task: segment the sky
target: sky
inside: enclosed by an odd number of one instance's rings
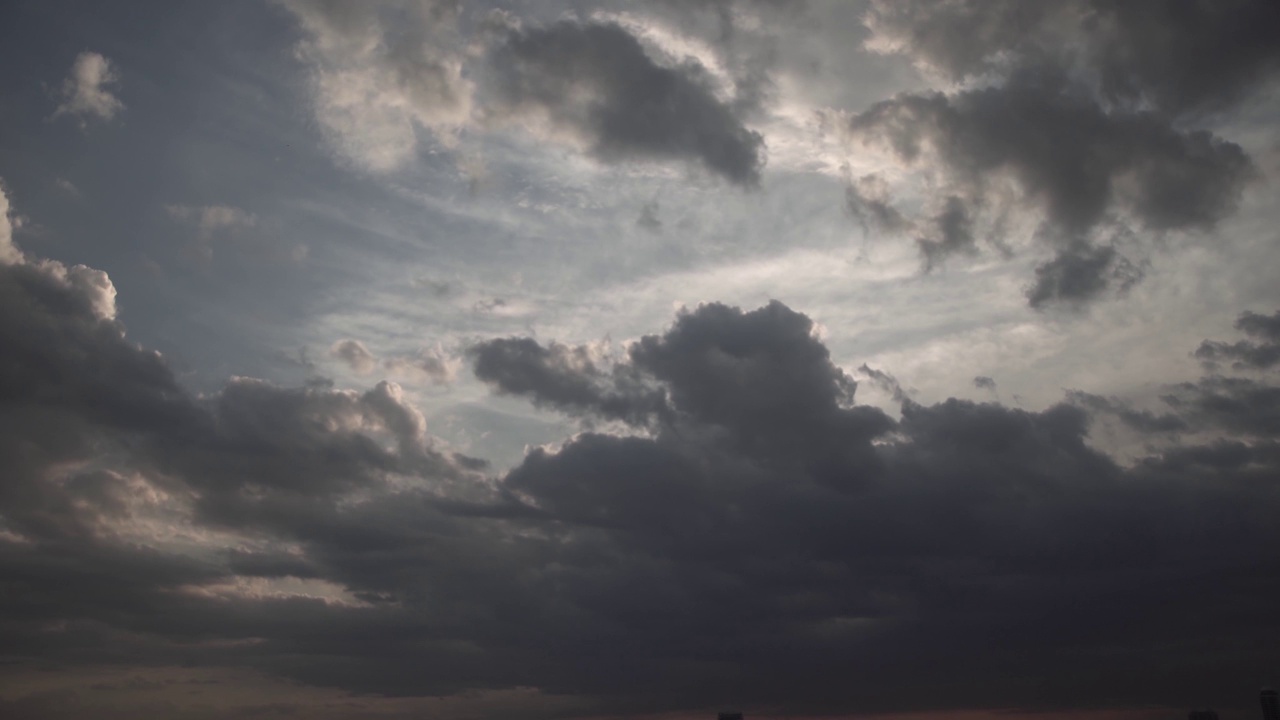
[[[1225,720],[1259,717],[1258,689],[1280,683],[1280,111],[1280,4],[1262,0],[517,1],[141,0],[130,3],[11,0],[0,6],[0,717],[18,720],[279,718],[687,720],[735,709],[757,718],[1156,720],[1214,707]]]

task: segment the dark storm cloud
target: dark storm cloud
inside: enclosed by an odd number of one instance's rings
[[[1221,631],[1249,636],[1249,624],[1208,619],[1229,603],[1244,603],[1260,619],[1267,612],[1248,585],[1253,572],[1278,565],[1276,555],[1254,544],[1279,537],[1265,510],[1280,501],[1275,453],[1244,448],[1247,462],[1231,460],[1218,444],[1182,447],[1127,470],[1086,444],[1090,413],[1107,413],[1144,432],[1268,425],[1216,409],[1204,392],[1186,402],[1192,418],[1135,410],[1120,401],[1075,392],[1068,403],[1038,413],[955,400],[928,407],[903,398],[901,423],[840,426],[848,386],[807,331],[805,319],[777,304],[748,313],[710,305],[683,316],[667,335],[647,337],[632,350],[631,362],[669,387],[675,421],[648,439],[582,434],[557,451],[537,450],[506,478],[506,487],[616,559],[608,574],[565,569],[564,591],[585,614],[614,628],[635,627],[631,648],[708,668],[692,675],[706,695],[667,688],[674,706],[723,693],[755,703],[795,702],[798,693],[827,710],[852,696],[869,705],[885,701],[871,685],[910,678],[913,689],[969,672],[966,682],[989,683],[982,677],[1045,678],[1064,668],[1062,650],[1086,658],[1096,672],[1122,672],[1158,684],[1191,661],[1153,649],[1191,622],[1190,636],[1208,638]],[[824,443],[764,441],[745,448],[734,441],[737,419],[755,414],[738,403],[759,388],[784,408],[770,432],[821,438],[832,432],[851,446],[883,437],[873,457],[824,454]],[[1226,533],[1194,510],[1210,506],[1241,516],[1243,524]],[[1240,472],[1224,484],[1200,470],[1218,457]],[[1265,645],[1252,642],[1233,662],[1239,669],[1263,661]],[[1189,590],[1197,578],[1223,583],[1224,594],[1209,598]],[[1230,395],[1258,412],[1265,404],[1234,385]],[[746,366],[769,372],[732,372],[735,357],[758,357]],[[732,658],[734,674],[726,678],[709,669]],[[1194,389],[1221,396],[1227,392],[1214,380]],[[1122,659],[1105,654],[1113,642],[1127,648]],[[1237,484],[1247,476],[1265,478],[1264,484]],[[833,483],[830,478],[855,475],[858,482]],[[645,352],[663,346],[662,363]],[[637,656],[629,671],[649,667]],[[849,685],[850,671],[867,680]]]
[[[1276,387],[1217,375],[1169,389],[1170,416],[1225,437],[1146,458],[1128,470],[1087,444],[1091,413],[1115,413],[1155,427],[1175,422],[1086,393],[1038,413],[958,400],[925,406],[901,396],[901,421],[856,402],[854,380],[833,362],[811,319],[777,302],[751,311],[713,303],[681,313],[665,332],[642,337],[619,356],[516,337],[479,343],[469,353],[477,375],[498,389],[580,417],[636,423],[642,436],[581,432],[555,448],[537,448],[503,477],[481,477],[476,464],[437,449],[420,414],[390,382],[359,392],[237,379],[206,398],[179,387],[162,357],[129,343],[114,316],[109,281],[96,271],[27,261],[0,268],[0,424],[6,475],[0,496],[0,604],[5,652],[23,662],[246,665],[305,682],[363,692],[421,695],[523,686],[585,698],[591,711],[635,712],[734,703],[807,712],[921,708],[921,697],[965,684],[955,706],[1192,702],[1180,678],[1193,671],[1211,681],[1252,675],[1265,665],[1280,561]],[[1086,665],[1091,677],[1126,676],[1123,687],[1071,680]],[[1250,316],[1242,326],[1263,334],[1268,323]],[[1228,658],[1205,671],[1205,652]]]
[[[1194,353],[1206,366],[1213,367],[1222,362],[1230,361],[1235,369],[1252,368],[1264,369],[1280,364],[1280,311],[1269,316],[1246,311],[1238,317],[1235,327],[1254,339],[1232,342],[1205,340]]]
[[[1110,101],[1149,106],[1174,114],[1195,110],[1215,110],[1244,97],[1280,72],[1280,53],[1276,28],[1280,26],[1280,8],[1267,0],[1232,0],[1214,3],[1158,0],[1038,3],[966,0],[951,2],[893,0],[874,3],[868,19],[880,47],[908,54],[954,80],[992,72],[999,73],[1023,64],[1052,61],[1083,70],[1088,81],[1096,84]]]
[[[640,160],[681,160],[700,164],[708,170],[742,186],[757,186],[765,160],[763,137],[745,127],[732,107],[716,97],[706,70],[691,60],[675,66],[663,66],[649,56],[636,38],[619,25],[563,21],[550,26],[502,29],[488,60],[495,97],[508,113],[541,112],[555,128],[581,136],[593,154],[605,161]]]

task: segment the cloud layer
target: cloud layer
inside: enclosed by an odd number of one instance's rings
[[[587,711],[657,711],[721,703],[809,712],[916,707],[963,683],[947,702],[976,708],[1004,702],[1038,708],[1180,697],[1190,671],[1213,683],[1264,668],[1279,558],[1280,458],[1274,384],[1219,374],[1171,387],[1160,414],[1082,392],[1040,412],[954,399],[925,406],[899,394],[899,417],[858,402],[856,380],[835,364],[810,318],[777,302],[750,311],[713,303],[682,312],[665,332],[643,336],[618,352],[515,338],[483,340],[468,352],[476,375],[497,390],[599,426],[530,452],[509,473],[489,474],[483,461],[450,452],[430,436],[422,414],[393,382],[358,391],[237,378],[203,397],[182,389],[164,358],[126,340],[105,273],[24,256],[0,268],[0,424],[9,471],[0,498],[0,560],[5,586],[0,634],[12,658],[69,664],[252,666],[266,673],[353,692],[424,695],[523,687],[577,699]],[[1113,414],[1164,446],[1127,467],[1089,445],[1090,423]],[[358,372],[376,369],[374,354],[351,339],[333,349]],[[1239,328],[1269,339],[1274,317],[1246,313]],[[1091,679],[1057,681],[1085,664]],[[1200,664],[1205,652],[1221,658],[1210,671]]]

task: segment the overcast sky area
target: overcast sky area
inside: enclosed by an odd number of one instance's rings
[[[1258,689],[1280,683],[1280,4],[1272,0],[708,1],[274,0],[93,2],[11,0],[0,4],[0,716],[11,720],[284,718],[401,720],[704,719],[731,708],[755,718],[1162,720],[1211,706],[1226,720],[1259,718]]]

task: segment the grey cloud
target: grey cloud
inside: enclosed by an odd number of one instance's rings
[[[879,232],[892,233],[901,231],[909,227],[909,223],[890,202],[888,184],[881,178],[873,174],[863,176],[855,180],[846,173],[845,197],[847,210],[860,224],[865,232],[872,230]]]
[[[1239,433],[1208,445],[1179,447],[1126,469],[1088,444],[1090,414],[1120,407],[1086,397],[1038,412],[956,400],[926,406],[903,398],[901,422],[856,402],[854,381],[833,362],[809,318],[777,302],[751,311],[712,303],[680,314],[665,332],[642,337],[614,359],[593,350],[512,338],[482,342],[469,352],[478,376],[498,389],[571,414],[636,423],[642,436],[578,433],[556,449],[536,448],[509,474],[483,478],[474,463],[437,449],[419,413],[390,382],[362,392],[238,379],[204,398],[183,391],[161,357],[131,344],[102,302],[103,282],[69,282],[62,266],[27,260],[0,268],[1,450],[8,471],[0,496],[4,528],[26,541],[0,540],[0,639],[14,657],[64,663],[244,665],[304,682],[362,692],[420,695],[523,686],[574,696],[591,712],[654,711],[706,706],[728,696],[750,707],[787,705],[800,713],[921,708],[921,698],[965,682],[964,707],[1011,703],[1030,708],[1108,702],[1184,702],[1187,671],[1217,682],[1261,671],[1272,652],[1256,631],[1271,616],[1280,541],[1275,387],[1233,378],[1210,378],[1170,389],[1170,410],[1193,426]],[[1125,673],[1123,693],[1104,682],[1066,681],[1084,662],[1091,677]],[[194,547],[147,533],[176,526]],[[1205,651],[1229,658],[1206,672]]]
[[[693,162],[738,185],[757,186],[765,160],[763,137],[745,127],[732,108],[715,96],[704,69],[692,61],[670,67],[655,63],[635,37],[616,24],[564,21],[544,27],[504,29],[490,51],[489,64],[493,94],[508,115],[539,111],[554,128],[579,136],[594,155],[605,161],[640,160]]]
[[[997,243],[1010,200],[1039,214],[1043,222],[1035,237],[1056,246],[1056,258],[1040,267],[1028,296],[1034,307],[1059,300],[1082,302],[1140,277],[1122,256],[1093,237],[1118,221],[1152,232],[1209,231],[1234,211],[1244,186],[1257,176],[1252,162],[1240,146],[1173,120],[1186,111],[1216,107],[1241,98],[1280,68],[1280,56],[1265,31],[1240,24],[1254,22],[1269,28],[1279,16],[1269,2],[1243,2],[1210,7],[1192,3],[984,3],[964,2],[874,3],[867,17],[873,49],[906,54],[953,80],[984,78],[995,83],[950,94],[928,93],[907,94],[879,103],[851,119],[853,137],[886,145],[901,160],[924,170],[935,187],[933,233],[919,241],[928,268],[950,253],[972,247],[972,226]],[[1013,182],[1014,198],[1003,189],[1004,180]]]
[[[586,616],[616,628],[636,627],[655,663],[697,660],[678,683],[657,685],[675,707],[725,692],[748,702],[795,704],[797,682],[811,710],[839,707],[853,693],[868,706],[885,700],[869,686],[895,678],[917,689],[980,663],[983,670],[966,678],[972,689],[982,676],[1042,678],[1063,665],[1061,650],[1088,655],[1092,670],[1155,678],[1178,673],[1183,661],[1149,644],[1179,621],[1196,637],[1250,632],[1248,624],[1220,623],[1203,613],[1218,601],[1250,603],[1245,571],[1232,570],[1243,556],[1252,568],[1277,565],[1274,553],[1252,544],[1276,536],[1269,514],[1250,505],[1276,506],[1277,452],[1216,444],[1177,448],[1126,470],[1086,443],[1090,414],[1103,411],[1150,432],[1180,429],[1183,416],[1137,411],[1116,400],[1078,392],[1069,403],[1037,413],[954,400],[927,407],[904,399],[901,424],[888,425],[870,476],[864,457],[822,457],[821,445],[768,442],[744,452],[728,437],[696,427],[724,428],[746,388],[777,382],[780,388],[812,374],[816,359],[804,359],[812,341],[787,309],[777,305],[748,313],[710,305],[683,317],[667,335],[645,339],[667,346],[663,363],[647,363],[644,351],[633,351],[632,360],[671,382],[672,405],[684,422],[644,439],[582,434],[557,451],[537,450],[506,477],[506,485],[540,511],[578,529],[591,547],[625,564],[604,575],[565,569],[563,590]],[[790,388],[809,411],[783,414],[818,438],[838,416],[819,408],[842,404],[840,382]],[[772,374],[725,372],[714,382],[696,372],[661,372],[669,363],[693,369],[733,345]],[[1213,520],[1196,517],[1205,502],[1242,515],[1231,532],[1215,532]],[[1185,585],[1192,577],[1219,578],[1225,593],[1210,600]],[[1240,669],[1263,661],[1261,644],[1234,656]],[[1160,597],[1175,598],[1139,626],[1131,624]],[[831,485],[827,477],[860,472],[859,485]],[[656,673],[638,652],[626,673]],[[1122,660],[1101,651],[1118,641],[1129,649]],[[732,680],[709,669],[733,657]],[[794,351],[775,355],[765,350],[784,338]],[[1229,474],[1227,479],[1205,473],[1206,462]],[[851,666],[866,682],[847,682]],[[709,412],[710,396],[726,405]],[[846,429],[845,439],[868,437]]]
[[[1105,90],[1111,97],[1150,103],[1172,112],[1202,109],[1214,110],[1244,97],[1260,84],[1273,79],[1280,68],[1280,50],[1276,42],[1280,8],[1265,0],[1230,0],[1218,3],[1165,3],[1150,0],[1135,3],[1111,2],[1099,6],[1090,25],[1092,59]]]
[[[653,414],[665,412],[666,402],[661,392],[645,386],[622,366],[610,371],[600,367],[587,348],[552,344],[546,348],[529,338],[506,338],[477,343],[468,350],[476,376],[503,393],[528,397],[535,403],[574,413],[598,413],[609,419],[623,420],[635,424],[645,424]]]
[[[996,390],[997,384],[993,378],[986,376],[975,376],[973,380],[973,384],[975,388],[994,391]]]
[[[908,53],[922,63],[952,79],[957,79],[999,69],[1003,55],[1024,50],[1038,39],[1027,30],[1047,29],[1073,17],[1079,11],[1069,3],[1024,3],[1013,0],[994,0],[990,2],[939,2],[935,0],[876,0],[871,3],[866,21],[873,34],[868,44],[879,51]]]
[[[976,253],[976,244],[973,233],[973,221],[967,206],[960,197],[951,196],[946,199],[942,211],[932,220],[935,231],[933,237],[918,238],[917,242],[924,256],[927,270],[934,268],[944,257],[957,253]]]
[[[1247,311],[1238,316],[1235,327],[1249,335],[1261,338],[1267,341],[1280,342],[1280,310],[1269,316]]]
[[[1097,85],[1109,100],[1135,105],[1150,105],[1170,114],[1217,109],[1241,99],[1275,77],[1280,65],[1275,28],[1280,22],[1280,10],[1268,0],[1235,0],[1217,3],[1163,2],[1158,0],[1038,3],[961,1],[943,3],[927,0],[906,2],[875,2],[867,19],[873,32],[872,47],[907,54],[956,81],[986,73],[1001,73],[1026,64],[1049,61],[1083,71],[1083,80]]]
[[[1101,223],[1110,211],[1125,210],[1150,230],[1208,229],[1233,210],[1244,183],[1252,176],[1252,165],[1240,147],[1203,131],[1182,132],[1172,128],[1157,116],[1143,113],[1108,112],[1094,101],[1047,77],[1024,76],[1004,86],[968,91],[950,97],[942,94],[904,95],[878,104],[852,119],[850,127],[857,138],[885,141],[903,161],[916,161],[924,152],[935,152],[954,182],[969,197],[982,199],[988,175],[1004,174],[1017,181],[1024,201],[1040,208],[1052,230],[1069,238],[1079,238]]]
[[[1165,433],[1185,431],[1191,428],[1183,418],[1171,413],[1155,413],[1151,411],[1136,409],[1116,398],[1110,398],[1081,391],[1068,391],[1067,398],[1070,402],[1098,414],[1112,414],[1129,427],[1140,432],[1155,433]]]
[[[1237,329],[1256,339],[1231,342],[1205,340],[1195,352],[1195,356],[1208,367],[1216,367],[1220,362],[1230,361],[1235,368],[1253,368],[1264,369],[1280,364],[1280,311],[1269,316],[1246,312],[1239,316],[1235,325]]]
[[[932,220],[935,235],[919,241],[928,268],[945,255],[974,248],[973,214],[993,204],[991,179],[1002,175],[1016,182],[1020,201],[1043,214],[1043,226],[1037,237],[1058,247],[1055,259],[1039,267],[1028,298],[1033,308],[1059,301],[1077,303],[1098,297],[1110,287],[1121,291],[1141,277],[1141,271],[1109,245],[1095,245],[1092,237],[1112,225],[1115,213],[1124,213],[1149,230],[1209,230],[1233,210],[1244,185],[1254,176],[1253,166],[1240,147],[1201,131],[1177,132],[1154,114],[1107,112],[1097,103],[1047,79],[1024,78],[1003,86],[963,92],[952,97],[939,94],[905,95],[880,103],[850,121],[855,138],[886,143],[901,160],[926,167],[935,157],[943,169],[939,180],[946,191],[941,212]]]
[[[1086,244],[1059,251],[1053,259],[1035,268],[1035,283],[1026,291],[1030,307],[1039,308],[1058,302],[1079,303],[1095,299],[1110,288],[1123,292],[1140,280],[1143,274],[1141,270],[1111,247],[1091,247]]]
[[[858,368],[859,372],[865,375],[877,386],[882,390],[891,394],[894,400],[900,403],[908,400],[909,396],[895,377],[888,373],[864,364]]]
[[[651,233],[658,234],[662,232],[663,224],[658,215],[659,207],[657,200],[644,204],[636,221],[636,226]]]
[[[1193,382],[1174,385],[1163,399],[1177,412],[1202,429],[1232,432],[1246,437],[1275,438],[1280,432],[1280,387],[1247,378],[1212,375]]]

